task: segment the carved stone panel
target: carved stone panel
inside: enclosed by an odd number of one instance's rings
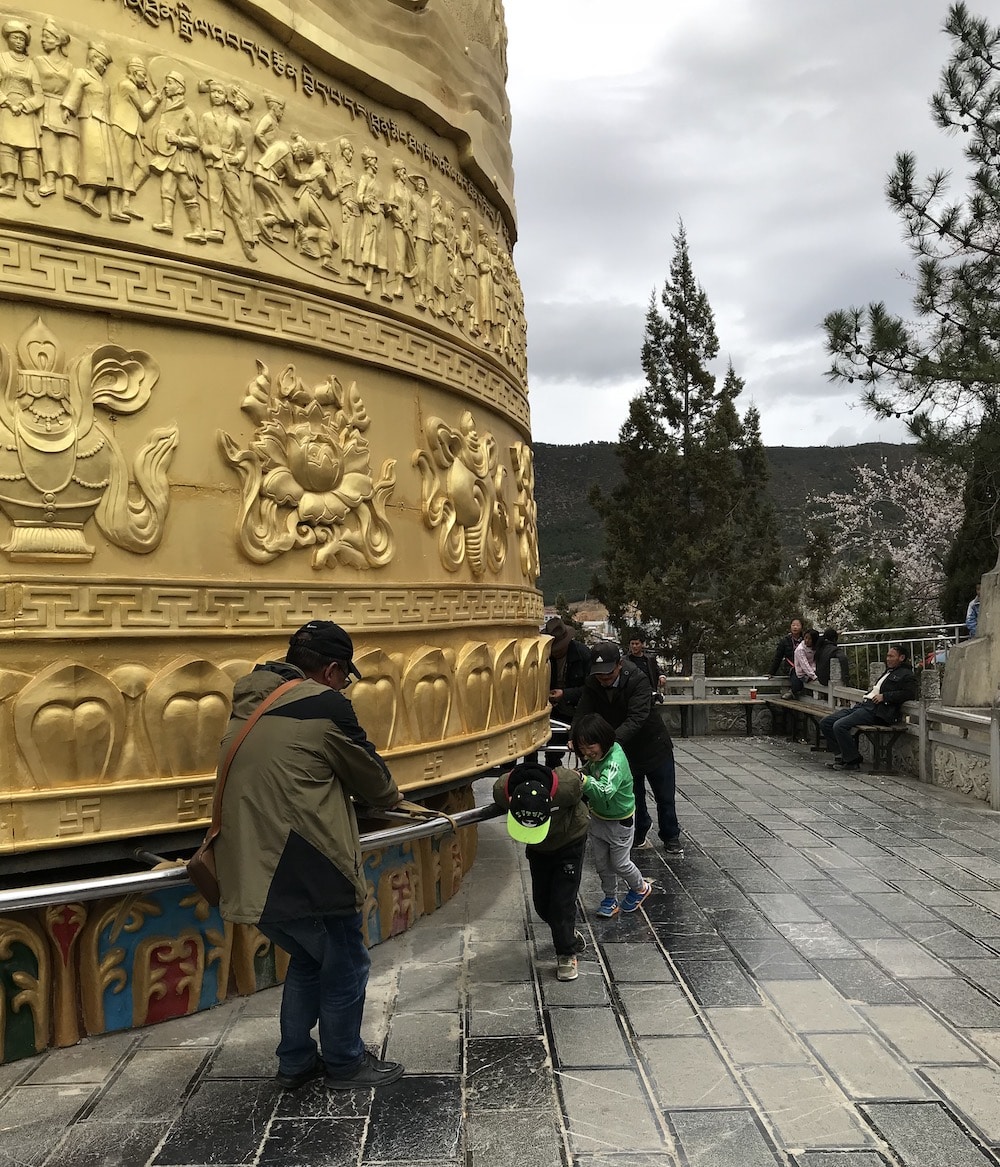
[[[218,435],[223,455],[241,478],[241,502],[236,539],[244,556],[261,565],[292,549],[311,547],[313,568],[333,567],[339,564],[363,569],[385,566],[393,558],[395,543],[384,509],[395,483],[395,460],[385,460],[377,479],[372,470],[369,446],[364,436],[371,424],[355,382],[345,388],[334,375],[312,388],[300,380],[293,365],[288,365],[274,382],[265,363],[257,361],[258,376],[249,384],[241,408],[257,425],[249,449],[243,449],[224,431]]]
[[[441,561],[446,570],[455,572],[466,562],[477,579],[489,571],[498,573],[506,560],[509,522],[503,487],[506,470],[499,463],[496,439],[489,432],[479,435],[472,412],[464,411],[456,429],[438,417],[430,417],[426,424],[427,448],[415,451],[413,462],[420,472],[422,483],[422,512],[427,528],[437,530]]]
[[[160,373],[150,355],[112,345],[93,346],[69,360],[55,337],[39,317],[17,340],[14,356],[0,343],[0,509],[13,525],[10,537],[0,549],[13,561],[90,560],[95,548],[86,541],[84,527],[92,517],[108,540],[130,551],[147,554],[159,545],[169,505],[167,471],[179,436],[175,425],[151,432],[136,461],[132,480],[112,427],[99,420],[98,409],[114,415],[136,413],[146,405]]]

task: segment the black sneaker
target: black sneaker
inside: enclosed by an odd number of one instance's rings
[[[325,1071],[323,1064],[318,1058],[311,1067],[296,1074],[286,1074],[279,1071],[275,1076],[275,1080],[282,1089],[289,1091],[297,1090],[309,1082],[321,1077]]]
[[[574,939],[573,954],[579,954],[585,951],[587,945],[585,936],[580,931],[576,931],[574,935]]]
[[[678,835],[670,839],[663,841],[663,850],[668,854],[683,854],[684,848],[680,833]]]
[[[342,1090],[380,1088],[398,1080],[404,1074],[404,1068],[400,1063],[378,1059],[371,1052],[366,1050],[361,1065],[350,1074],[340,1077],[327,1074],[325,1084],[329,1090]]]

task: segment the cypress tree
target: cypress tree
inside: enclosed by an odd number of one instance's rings
[[[638,622],[659,626],[658,643],[688,664],[693,652],[706,652],[712,668],[734,672],[751,660],[763,630],[770,631],[780,569],[780,553],[773,510],[764,493],[768,473],[755,409],[741,419],[734,404],[744,385],[730,366],[721,387],[708,367],[720,350],[711,305],[693,272],[684,226],[680,226],[668,278],[658,299],[651,296],[641,357],[647,386],[632,402],[618,440],[623,479],[609,494],[596,489],[590,497],[606,528],[605,572],[593,585],[617,626]]]

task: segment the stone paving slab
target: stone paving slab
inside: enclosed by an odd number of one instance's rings
[[[894,777],[838,773],[835,786],[819,758],[788,742],[718,738],[678,742],[679,811],[687,842],[683,858],[646,850],[636,856],[655,893],[635,915],[598,920],[599,884],[589,862],[582,883],[579,925],[589,942],[575,982],[558,982],[548,929],[533,917],[524,855],[495,822],[481,828],[478,860],[457,897],[405,935],[375,948],[363,1036],[373,1047],[407,1063],[407,1076],[382,1092],[328,1093],[317,1082],[289,1095],[272,1082],[280,990],[269,990],[209,1012],[135,1033],[111,1034],[0,1069],[0,1167],[329,1167],[881,1167],[1000,1167],[1000,816],[965,798]]]

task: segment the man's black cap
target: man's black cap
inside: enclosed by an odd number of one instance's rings
[[[336,661],[344,664],[347,672],[360,679],[361,675],[353,663],[353,642],[347,632],[339,625],[331,621],[313,620],[304,625],[293,634],[289,642],[290,646],[306,648],[330,662]]]
[[[618,645],[609,641],[597,642],[592,652],[590,672],[591,675],[601,675],[611,673],[621,660],[621,651]]]

